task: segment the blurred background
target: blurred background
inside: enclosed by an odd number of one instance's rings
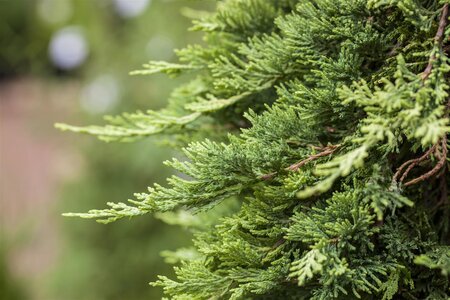
[[[189,15],[187,8],[209,10],[214,1],[164,0],[0,0],[0,299],[10,300],[25,299],[63,300],[80,299],[160,299],[161,291],[148,285],[159,274],[170,275],[172,271],[159,254],[163,249],[173,250],[188,243],[191,234],[176,227],[171,227],[149,216],[102,226],[90,220],[69,219],[61,216],[62,212],[79,212],[104,207],[107,201],[123,201],[131,197],[133,193],[143,191],[153,182],[163,182],[169,171],[161,162],[173,156],[169,149],[155,145],[155,139],[129,144],[106,144],[91,137],[59,132],[52,127],[56,121],[78,125],[101,124],[103,115],[137,110],[156,109],[163,107],[171,89],[189,78],[169,79],[163,75],[130,77],[128,73],[150,60],[175,60],[173,50],[193,42],[201,42],[199,35],[186,31],[192,22],[184,15]]]

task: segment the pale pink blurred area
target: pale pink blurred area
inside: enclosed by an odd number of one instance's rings
[[[70,80],[55,83],[27,78],[20,78],[0,82],[0,224],[2,233],[6,235],[6,239],[11,245],[8,250],[8,259],[13,275],[34,285],[38,285],[40,277],[53,266],[58,255],[59,237],[57,222],[60,215],[56,208],[59,187],[66,181],[78,176],[82,168],[83,160],[71,143],[71,136],[57,131],[53,124],[58,121],[65,120],[76,121],[78,113],[78,101],[80,86],[76,81]],[[31,299],[42,299],[37,292]],[[37,287],[33,291],[40,291]]]

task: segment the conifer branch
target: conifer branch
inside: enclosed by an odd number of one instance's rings
[[[449,285],[434,268],[446,276],[450,273],[450,252],[446,220],[440,220],[448,215],[447,166],[449,119],[450,63],[447,52],[449,1],[378,0],[360,1],[334,0],[222,0],[217,11],[196,23],[195,29],[206,32],[203,46],[190,46],[177,52],[181,64],[152,62],[144,73],[162,72],[175,75],[191,70],[200,70],[197,79],[174,93],[167,108],[161,112],[127,115],[109,120],[110,127],[64,128],[98,135],[107,140],[129,140],[164,131],[187,143],[182,160],[175,159],[166,163],[182,175],[170,177],[166,186],[156,185],[127,203],[109,203],[110,208],[71,215],[106,223],[126,218],[181,209],[190,211],[189,218],[178,213],[171,215],[172,223],[190,225],[195,231],[196,258],[181,257],[181,266],[175,268],[176,280],[161,277],[157,283],[171,299],[354,299],[419,299],[448,297]],[[422,186],[411,193],[397,187],[423,182],[428,179],[433,180],[429,187]],[[405,147],[406,162],[395,161],[399,147]],[[230,132],[229,123],[240,125],[241,133]],[[414,206],[426,199],[435,206]],[[398,164],[392,185],[388,184],[392,171]],[[337,144],[320,147],[324,140]],[[421,66],[422,70],[412,70],[409,66]],[[431,27],[436,31],[433,43]],[[278,170],[268,174],[260,170]],[[428,60],[423,60],[425,46]],[[423,266],[420,271],[413,261]],[[426,172],[414,171],[426,167]],[[269,180],[280,175],[280,180]]]
[[[407,186],[413,185],[425,180],[437,174],[442,167],[444,167],[447,155],[447,134],[445,134],[440,141],[434,145],[419,158],[413,159],[407,161],[399,167],[393,177],[393,182],[396,182],[405,167],[406,169],[400,179],[400,183],[404,181],[411,170],[420,163],[429,158],[431,154],[436,153],[439,158],[438,163],[428,172],[420,176],[405,183],[404,185]],[[435,44],[438,49],[443,49],[443,42],[445,30],[448,24],[449,10],[447,2],[443,7],[442,10],[437,32],[434,38]],[[433,69],[433,65],[436,59],[436,55],[434,52],[430,58],[427,66],[421,76],[422,80],[423,81],[427,80]],[[444,118],[448,118],[448,112],[450,108],[450,98],[446,105]],[[435,152],[439,149],[439,144],[441,144],[441,152]]]

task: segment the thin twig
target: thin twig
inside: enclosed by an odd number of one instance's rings
[[[277,174],[277,172],[273,172],[271,173],[265,174],[260,177],[261,180],[269,180],[276,176]]]
[[[330,155],[337,150],[340,146],[340,144],[336,145],[331,145],[324,148],[321,148],[322,152],[312,155],[305,159],[287,167],[283,170],[288,171],[297,171],[303,166],[310,162],[318,159],[318,158]],[[261,176],[260,179],[265,180],[269,180],[276,176],[279,172],[273,172]]]
[[[447,146],[447,139],[446,135],[441,139],[441,144],[442,150],[440,158],[438,162],[433,169],[426,173],[412,180],[411,180],[404,184],[406,186],[414,185],[415,184],[425,180],[437,174],[445,165],[446,160],[448,151]]]
[[[439,47],[442,47],[443,40],[446,26],[447,26],[448,20],[448,15],[449,11],[448,7],[448,3],[447,3],[443,6],[441,15],[437,32],[434,38],[435,42],[435,43],[439,45]],[[433,54],[430,59],[426,68],[422,74],[422,80],[424,81],[430,76],[433,66],[433,64],[436,59],[436,55],[434,54]]]
[[[431,154],[435,151],[436,147],[436,145],[435,145],[429,149],[425,154],[420,157],[416,159],[411,160],[412,162],[409,166],[405,171],[400,179],[400,182],[403,182],[411,170],[417,165],[421,162],[429,158]]]
[[[269,251],[268,250],[265,256],[266,257],[273,251],[285,243],[287,240],[286,241],[283,237],[281,238],[271,247]]]
[[[406,174],[415,166],[419,163],[428,158],[431,153],[435,151],[436,145],[432,146],[427,152],[420,157],[418,158],[409,160],[402,164],[397,170],[393,177],[393,181],[396,182],[397,182],[398,178],[401,174],[404,168],[410,165],[405,172]],[[407,176],[402,176],[400,180],[400,181],[404,181],[402,180]]]
[[[336,150],[339,145],[331,145],[327,147],[323,151],[317,154],[309,156],[308,158],[301,161],[286,168],[287,171],[296,171],[300,168],[308,163],[317,159],[321,157],[327,156],[331,154],[336,151]]]
[[[270,250],[272,251],[274,250],[285,243],[287,241],[283,238],[280,239],[272,246]]]

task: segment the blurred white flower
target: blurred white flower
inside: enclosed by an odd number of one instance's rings
[[[82,108],[86,111],[92,114],[103,114],[111,110],[118,104],[120,95],[120,90],[118,81],[113,76],[109,75],[103,75],[95,79],[83,88],[81,92],[80,103]]]
[[[114,6],[117,13],[122,17],[126,18],[130,18],[135,17],[143,13],[149,4],[150,4],[151,0],[114,0]]]
[[[49,55],[53,64],[59,68],[65,70],[70,70],[79,66],[85,62],[89,51],[86,39],[81,29],[77,27],[65,27],[54,33],[51,39],[49,47]]]

